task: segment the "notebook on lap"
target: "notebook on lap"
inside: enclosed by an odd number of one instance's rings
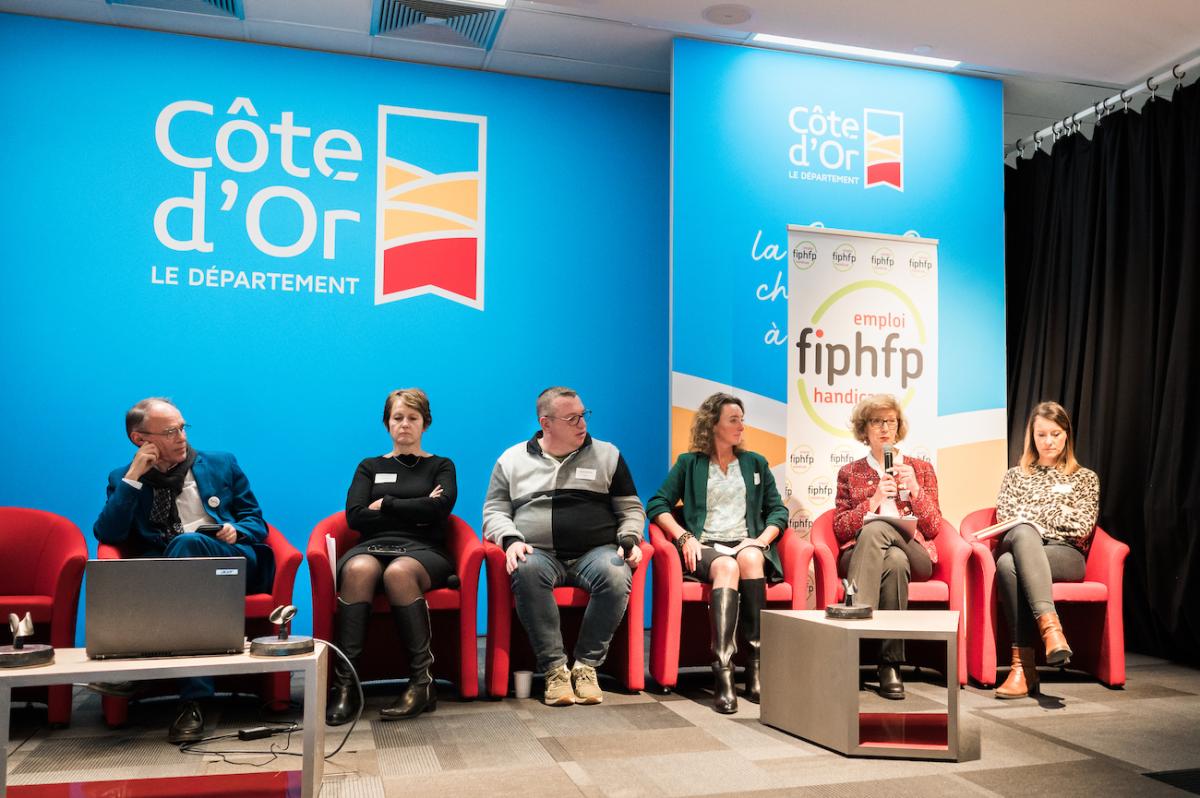
[[[91,659],[241,653],[244,648],[246,561],[242,558],[149,558],[145,559],[91,560],[86,564],[86,653]]]

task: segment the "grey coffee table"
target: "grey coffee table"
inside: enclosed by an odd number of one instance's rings
[[[828,620],[822,610],[772,610],[761,612],[761,722],[848,756],[958,760],[960,755],[958,715],[957,646],[958,611],[909,610],[905,611],[876,611],[870,620]],[[862,639],[940,640],[946,644],[947,699],[945,712],[905,712],[905,701],[895,701],[895,712],[861,712],[859,701],[859,643]]]

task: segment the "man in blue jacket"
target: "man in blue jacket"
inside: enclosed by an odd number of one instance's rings
[[[266,544],[267,526],[246,477],[231,454],[218,452],[196,452],[187,441],[187,425],[179,411],[168,399],[153,397],[139,401],[126,413],[126,433],[137,449],[131,464],[114,470],[109,477],[106,502],[94,526],[94,535],[100,542],[120,546],[128,557],[245,557],[248,593],[269,591],[274,572],[273,554]],[[214,689],[212,678],[182,679],[179,710],[167,736],[172,744],[197,740],[203,737],[204,719],[199,699],[211,697]],[[128,685],[98,685],[99,691],[118,695],[131,693]],[[196,532],[198,527],[219,527],[218,531]]]

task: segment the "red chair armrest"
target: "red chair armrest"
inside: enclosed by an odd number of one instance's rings
[[[97,559],[105,560],[108,559],[122,559],[126,558],[127,554],[123,547],[116,544],[99,543],[97,550]]]
[[[475,574],[475,581],[478,582],[478,571],[484,557],[484,544],[475,532],[467,523],[457,516],[451,515],[448,520],[446,541],[447,549],[460,580],[464,580],[464,575],[473,569]]]
[[[278,529],[268,524],[268,543],[274,555],[275,563],[275,574],[272,587],[272,601],[275,606],[291,604],[296,574],[303,559],[302,555]]]
[[[938,554],[938,562],[934,564],[931,578],[942,581],[952,587],[957,586],[961,589],[965,582],[966,564],[971,555],[971,546],[962,537],[949,521],[943,519],[941,529],[933,541]]]
[[[1122,586],[1124,563],[1130,549],[1128,545],[1113,538],[1101,528],[1096,526],[1086,564],[1085,580],[1104,583],[1110,591],[1120,590]]]
[[[336,593],[333,575],[326,546],[326,534],[333,536],[341,545],[341,536],[338,531],[345,528],[344,513],[338,512],[319,522],[310,535],[306,553],[309,565],[309,571],[312,599],[313,623],[313,635],[319,639],[331,640],[333,633],[333,621],[336,609]]]
[[[814,545],[815,571],[815,592],[817,604],[820,609],[836,602],[838,590],[836,555],[823,543],[817,541]]]
[[[777,546],[783,571],[782,577],[792,588],[792,609],[804,609],[808,592],[808,573],[814,554],[814,546],[789,527],[785,527],[782,531]]]

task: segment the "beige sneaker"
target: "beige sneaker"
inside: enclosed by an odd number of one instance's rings
[[[543,703],[549,706],[562,706],[575,704],[575,694],[572,688],[572,675],[564,664],[557,668],[545,673],[545,690],[543,698]]]
[[[597,674],[595,668],[581,663],[576,663],[570,673],[570,677],[575,699],[575,703],[589,705],[602,703],[603,693],[599,686]]]

